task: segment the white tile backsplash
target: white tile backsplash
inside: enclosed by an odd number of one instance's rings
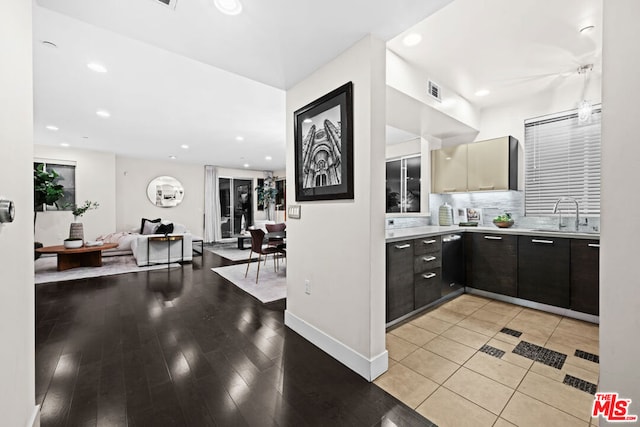
[[[553,206],[549,206],[549,216],[524,216],[524,192],[518,191],[497,191],[492,192],[457,193],[453,194],[429,194],[430,217],[403,217],[387,218],[386,229],[394,229],[425,226],[426,225],[438,225],[438,209],[445,201],[454,208],[454,213],[456,209],[470,207],[482,209],[484,225],[491,225],[493,218],[506,212],[511,214],[518,228],[558,228],[559,215],[551,213]],[[581,229],[599,231],[600,217],[581,217]],[[572,230],[574,223],[574,212],[570,211],[562,215],[563,225]],[[586,219],[588,224],[584,225]]]

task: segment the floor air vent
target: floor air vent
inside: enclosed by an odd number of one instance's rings
[[[428,81],[428,91],[430,95],[434,98],[439,101],[441,101],[441,90],[439,86],[435,83],[431,81]]]

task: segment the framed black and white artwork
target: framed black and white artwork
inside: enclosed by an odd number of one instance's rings
[[[295,178],[295,187],[296,201],[354,199],[353,164],[353,103],[352,82],[349,82],[294,112]]]

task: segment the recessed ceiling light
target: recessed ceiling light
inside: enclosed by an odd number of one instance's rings
[[[214,0],[214,4],[218,9],[221,12],[228,15],[239,15],[242,11],[242,5],[239,0]]]
[[[71,145],[69,144],[64,142],[59,144],[61,145],[60,146],[64,147],[68,147]]]
[[[44,40],[42,42],[43,46],[55,49],[57,46],[56,44],[50,41]]]
[[[107,111],[105,110],[97,110],[96,113],[99,117],[108,118],[112,115]]]
[[[579,30],[581,34],[586,34],[593,30],[596,27],[593,25],[587,25]]]
[[[243,165],[245,168],[248,168],[250,165],[246,163]]]
[[[307,118],[303,120],[303,123],[307,124],[311,124],[313,122],[312,119],[308,118]]]
[[[487,95],[491,93],[490,92],[488,89],[482,89],[475,92],[475,96],[482,97]]]
[[[244,141],[244,137],[240,136],[237,136],[235,137],[236,141]]]
[[[416,33],[411,33],[404,37],[402,41],[405,46],[410,47],[415,46],[421,42],[422,41],[422,37],[420,34]]]
[[[53,131],[57,131],[60,129],[56,126],[52,125],[48,125],[47,124],[46,129]]]
[[[175,160],[177,157],[173,155],[172,155],[168,157],[172,160]]]
[[[272,160],[272,157],[270,156],[267,156],[266,155],[265,160],[269,161]]]
[[[89,139],[89,137],[87,136],[82,136],[82,139]]]
[[[100,73],[106,73],[107,71],[106,67],[101,64],[93,62],[89,63],[88,62],[87,67],[91,70]]]
[[[185,144],[182,144],[181,147],[183,149],[189,149],[189,145]]]

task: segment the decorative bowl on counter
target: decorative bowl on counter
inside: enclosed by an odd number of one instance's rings
[[[493,223],[499,228],[508,228],[514,225],[514,221],[512,218],[511,220],[505,221],[501,221],[493,220]]]

